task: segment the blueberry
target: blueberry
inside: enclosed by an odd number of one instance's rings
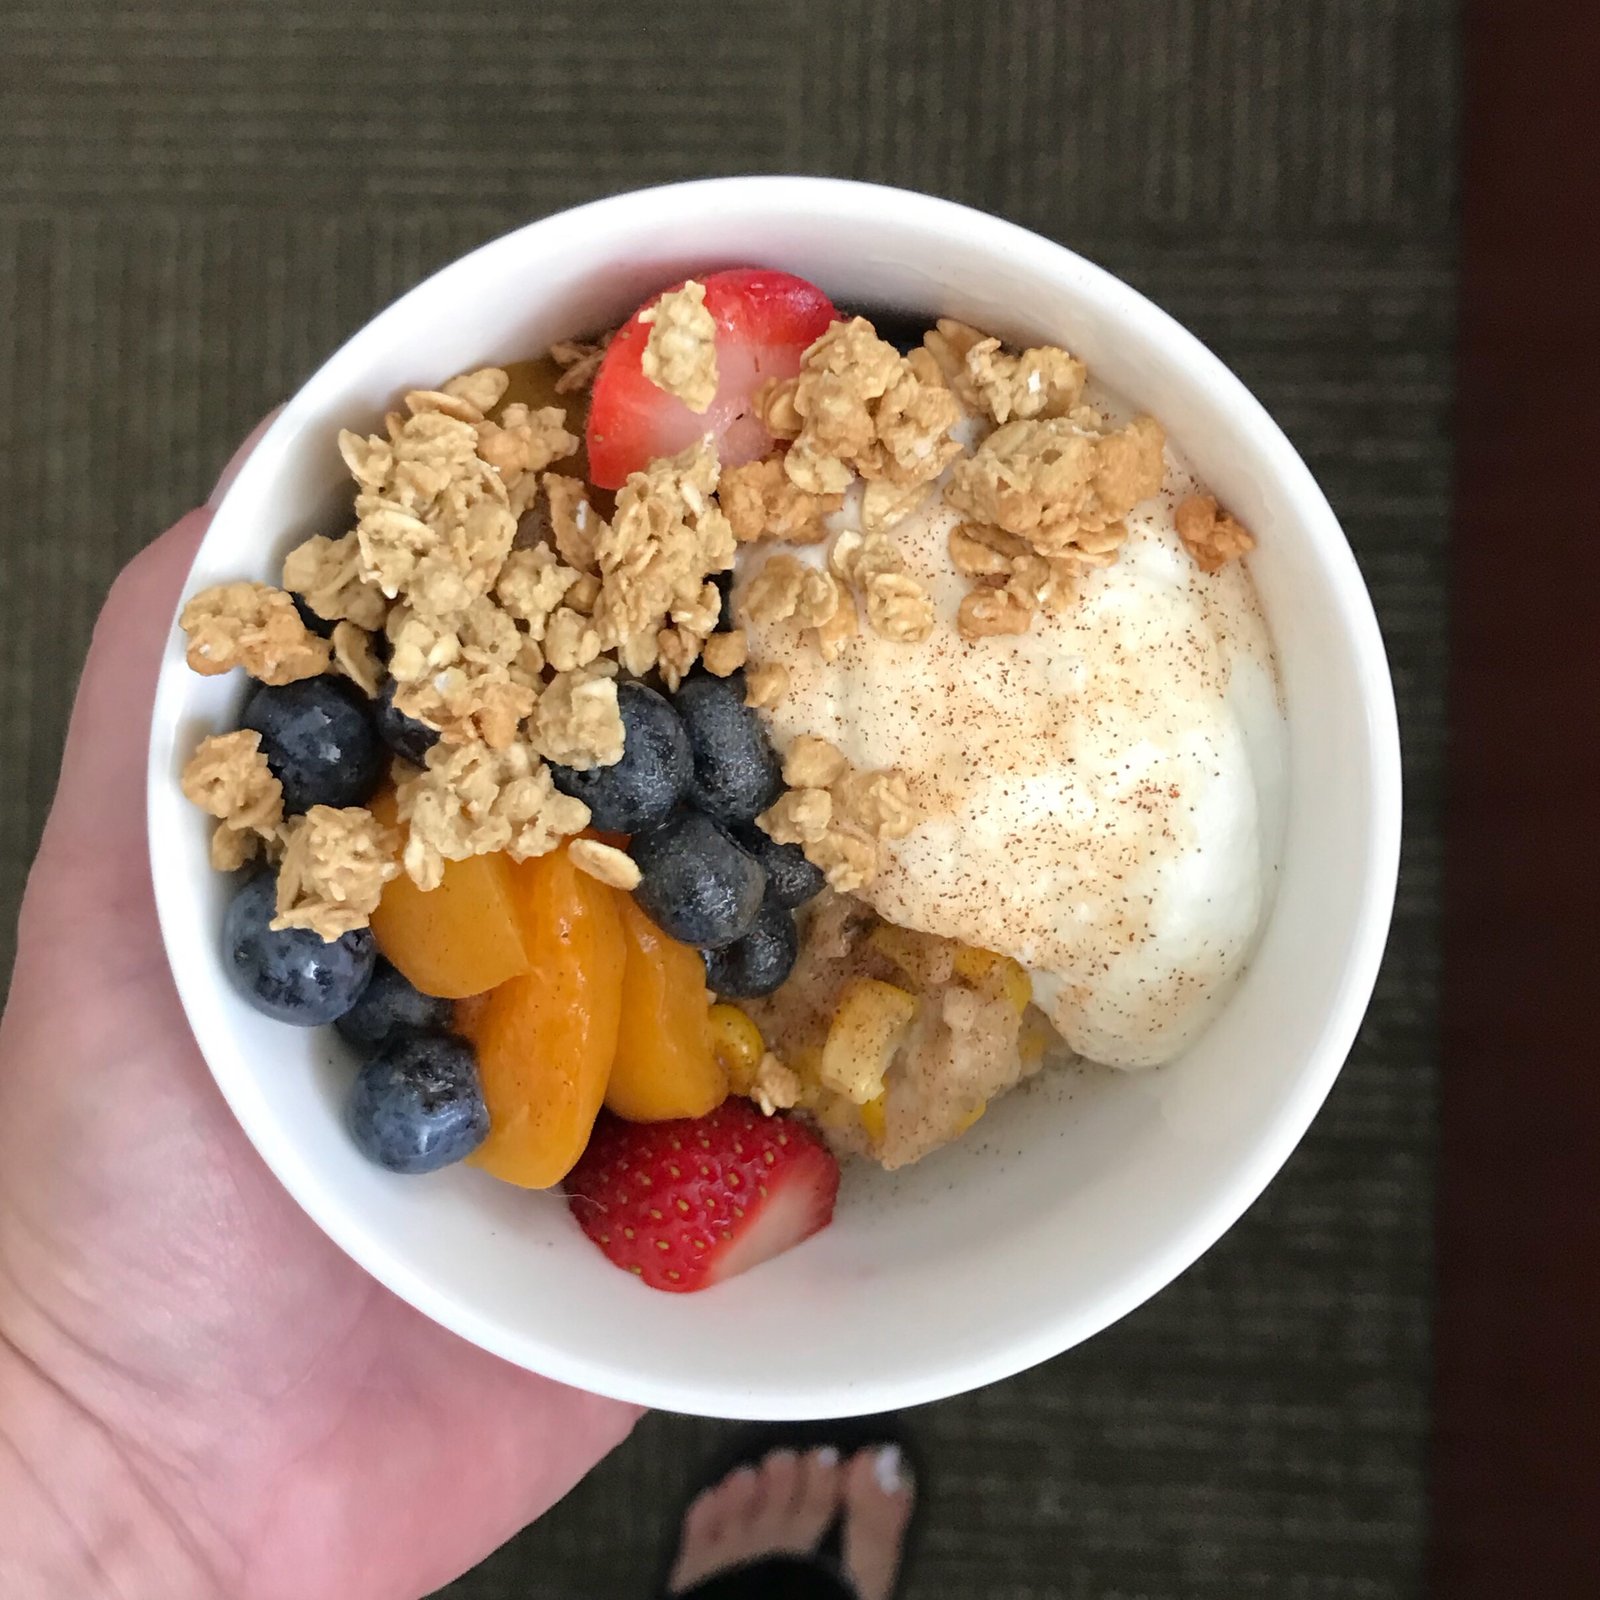
[[[430,1173],[464,1158],[482,1143],[490,1128],[473,1049],[463,1038],[444,1032],[407,1035],[387,1043],[363,1065],[356,1079],[346,1109],[346,1124],[357,1146],[373,1163],[398,1174]]]
[[[716,994],[732,998],[756,998],[770,994],[782,984],[793,969],[798,951],[798,932],[792,912],[768,894],[750,931],[729,945],[705,954],[708,984]]]
[[[257,1009],[278,1020],[303,1026],[324,1025],[344,1015],[360,998],[375,963],[375,946],[369,929],[355,930],[330,943],[309,929],[272,930],[269,925],[275,914],[276,875],[263,871],[239,888],[225,914],[223,934],[224,960],[237,987]]]
[[[643,877],[633,896],[646,915],[674,938],[706,949],[731,943],[749,930],[760,911],[765,885],[763,870],[715,820],[687,808],[657,828],[634,836],[630,849]]]
[[[686,678],[673,701],[686,729],[694,762],[688,796],[699,809],[723,822],[748,822],[773,803],[783,791],[781,767],[759,712],[745,705],[745,676],[742,669],[723,679],[699,671]]]
[[[781,905],[790,909],[798,908],[820,893],[826,882],[824,873],[807,859],[799,845],[777,843],[755,824],[739,824],[729,829],[735,840],[759,862],[767,876],[768,894]]]
[[[356,1047],[369,1048],[385,1045],[403,1034],[448,1030],[453,1019],[453,1002],[424,994],[383,957],[378,957],[368,984],[353,1006],[335,1024],[338,1032]]]
[[[343,679],[324,676],[279,686],[261,685],[249,697],[240,722],[261,735],[261,748],[271,770],[283,786],[285,811],[294,815],[318,804],[340,807],[363,805],[377,789],[383,773],[383,750],[360,691]]]
[[[291,594],[291,598],[302,622],[308,630],[318,637],[326,639],[331,638],[335,624],[331,621],[322,618],[315,613],[303,597],[297,594]]]
[[[396,709],[393,702],[397,684],[390,678],[383,685],[373,707],[373,719],[379,737],[390,751],[416,766],[423,766],[428,752],[439,739],[439,731],[418,719]]]
[[[553,782],[560,791],[583,801],[590,807],[592,826],[602,830],[632,834],[652,828],[669,816],[685,791],[692,770],[689,739],[673,706],[660,694],[639,683],[623,683],[618,690],[618,706],[624,729],[624,753],[617,763],[584,771],[553,765],[550,769]]]

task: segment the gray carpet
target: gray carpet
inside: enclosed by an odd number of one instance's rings
[[[7,794],[0,804],[0,972],[8,965],[13,910],[50,793],[73,680],[101,593],[120,562],[204,492],[238,436],[367,315],[430,267],[518,222],[595,194],[686,175],[759,170],[823,171],[897,182],[983,205],[1077,247],[1133,281],[1198,331],[1260,394],[1310,460],[1343,518],[1375,594],[1393,656],[1407,743],[1408,833],[1396,931],[1373,1010],[1350,1065],[1303,1149],[1241,1226],[1175,1287],[1094,1343],[1012,1383],[913,1416],[933,1471],[926,1537],[907,1591],[912,1600],[1388,1600],[1419,1595],[1425,1505],[1445,547],[1453,300],[1457,14],[1452,0],[846,0],[514,5],[266,0],[0,0],[0,451],[11,480],[0,514],[0,694]],[[640,1594],[671,1514],[722,1430],[658,1416],[552,1515],[447,1592],[456,1600],[587,1600]]]

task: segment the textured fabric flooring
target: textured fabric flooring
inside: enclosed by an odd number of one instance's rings
[[[1129,279],[1198,331],[1260,394],[1319,474],[1363,563],[1392,649],[1407,746],[1408,827],[1396,931],[1372,1012],[1352,1061],[1303,1149],[1240,1226],[1176,1286],[1101,1339],[1021,1379],[912,1417],[932,1469],[930,1512],[909,1600],[1394,1600],[1419,1594],[1425,1499],[1445,541],[1453,304],[1457,15],[1451,0],[848,0],[504,4],[207,0],[0,1],[0,454],[10,481],[0,506],[0,708],[6,785],[0,805],[0,972],[7,968],[15,904],[51,790],[72,683],[100,597],[117,565],[205,491],[236,440],[342,337],[422,272],[519,222],[593,195],[681,176],[764,170],[820,171],[897,182],[984,206],[1073,245]],[[448,1591],[453,1600],[586,1600],[642,1594],[668,1522],[720,1428],[658,1416],[546,1520]]]

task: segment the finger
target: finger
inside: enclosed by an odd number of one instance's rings
[[[71,716],[56,795],[45,831],[42,855],[103,859],[111,849],[121,853],[144,831],[143,772],[156,679],[168,629],[184,580],[213,513],[201,508],[190,513],[137,556],[117,577],[97,620]]]

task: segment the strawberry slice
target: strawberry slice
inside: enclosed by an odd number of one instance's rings
[[[705,1117],[638,1125],[603,1115],[582,1158],[564,1182],[577,1223],[615,1265],[638,1274],[648,1286],[671,1292],[698,1291],[748,1270],[801,1243],[831,1222],[839,1181],[838,1161],[816,1135],[791,1117],[763,1117],[745,1100],[730,1100]]]
[[[705,413],[692,412],[681,400],[657,387],[643,374],[642,357],[651,327],[639,319],[661,296],[652,296],[614,336],[594,380],[587,423],[587,447],[591,480],[598,486],[614,490],[653,459],[677,453],[709,433],[715,436],[723,466],[737,465],[765,455],[773,441],[753,411],[754,394],[766,380],[793,377],[803,353],[839,315],[819,288],[791,274],[758,268],[734,268],[705,276],[705,306],[717,323],[716,350],[719,388]]]

